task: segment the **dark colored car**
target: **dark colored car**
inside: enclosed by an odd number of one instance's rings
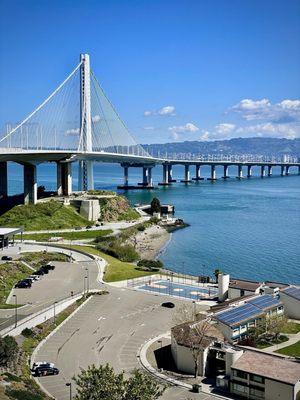
[[[1,260],[2,259],[4,261],[11,261],[12,259],[12,257],[8,256],[2,256]]]
[[[44,275],[44,271],[40,270],[36,270],[38,271],[33,272],[33,275],[40,275],[40,276]]]
[[[44,376],[53,375],[57,375],[59,374],[59,370],[55,367],[48,366],[44,365],[40,365],[42,366],[37,367],[34,371],[35,376]]]
[[[42,266],[39,271],[41,271],[45,274],[48,274],[49,273],[49,269],[45,266]]]
[[[55,268],[56,267],[52,264],[50,263],[45,266],[48,270],[54,270]]]
[[[174,308],[175,306],[175,304],[171,302],[166,302],[162,303],[162,306],[168,308]]]
[[[16,285],[15,283],[15,288],[29,288],[31,287],[31,283],[30,281],[22,280],[24,281],[19,281]]]

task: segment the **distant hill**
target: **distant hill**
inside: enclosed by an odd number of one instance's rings
[[[280,157],[287,154],[296,157],[300,157],[300,139],[289,139],[254,137],[256,138],[236,138],[228,140],[212,141],[189,141],[160,144],[147,144],[142,146],[153,156],[164,156],[167,152],[168,156],[177,155],[199,155],[214,154],[235,155],[250,154],[255,155]]]

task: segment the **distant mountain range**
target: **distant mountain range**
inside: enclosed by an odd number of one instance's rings
[[[236,138],[228,140],[212,141],[192,141],[176,142],[160,144],[146,144],[142,146],[152,155],[156,157],[161,157],[165,156],[172,157],[185,156],[185,157],[210,154],[213,155],[219,154],[230,155],[243,155],[247,154],[274,157],[280,157],[287,155],[300,158],[300,139],[289,139],[254,137],[256,138]]]

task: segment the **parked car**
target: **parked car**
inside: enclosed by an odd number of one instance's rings
[[[23,281],[19,281],[16,285],[15,283],[15,288],[30,288],[32,285],[30,281],[21,280]]]
[[[34,274],[33,274],[28,277],[34,280],[34,281],[38,281],[40,279],[40,275]]]
[[[54,270],[55,268],[55,266],[53,264],[49,263],[45,266],[49,269],[47,270]]]
[[[34,272],[33,271],[33,275],[37,275],[40,276],[44,275],[44,270],[43,272],[40,268],[40,270],[38,270]]]
[[[39,271],[41,271],[45,274],[48,274],[49,273],[49,269],[45,266],[42,266]]]
[[[45,365],[42,365],[38,367],[34,370],[34,375],[37,376],[43,376],[54,375],[58,375],[59,373],[59,372],[58,368]]]
[[[166,302],[162,303],[162,306],[168,308],[174,308],[175,306],[175,304],[171,302]]]
[[[2,256],[1,260],[2,259],[4,261],[11,261],[12,259],[12,257],[10,256]]]
[[[51,363],[46,361],[43,361],[39,362],[34,362],[31,368],[31,371],[35,371],[37,368],[42,367],[49,367],[54,368],[54,363]]]

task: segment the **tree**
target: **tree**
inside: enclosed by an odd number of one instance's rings
[[[163,264],[161,261],[157,260],[153,260],[141,259],[137,264],[137,266],[146,270],[152,271],[156,271],[162,268],[163,268]]]
[[[138,370],[134,370],[133,376],[128,379],[126,383],[126,389],[125,393],[124,400],[154,400],[159,398],[163,393],[165,389],[164,387],[160,387],[150,376]]]
[[[78,376],[73,378],[77,386],[77,393],[75,397],[76,400],[155,400],[159,398],[164,391],[164,387],[160,387],[151,377],[138,370],[134,370],[133,375],[126,380],[124,377],[124,373],[116,374],[113,368],[107,364],[96,367],[95,365],[89,366],[87,370],[82,370]]]
[[[9,336],[7,336],[3,338],[0,338],[0,366],[7,367],[11,362],[15,361],[16,357],[18,353],[18,345],[16,341],[13,337]]]
[[[151,211],[152,215],[154,213],[160,213],[161,211],[161,207],[160,200],[158,198],[154,197],[151,202]]]

